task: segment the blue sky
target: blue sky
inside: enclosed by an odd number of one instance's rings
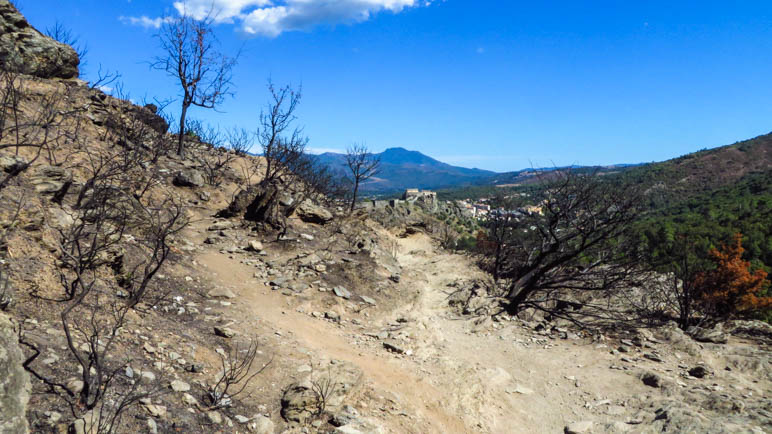
[[[435,0],[429,4],[416,0],[187,0],[189,14],[214,2],[221,11],[222,22],[216,28],[225,52],[243,50],[234,78],[236,95],[221,106],[222,113],[194,109],[191,116],[224,126],[255,127],[258,113],[267,100],[265,82],[269,76],[278,84],[303,84],[303,99],[298,115],[313,149],[342,149],[354,142],[365,142],[376,151],[400,145],[453,164],[502,171],[554,164],[606,164],[657,161],[763,134],[772,129],[772,1],[551,1]],[[134,99],[176,96],[175,83],[161,72],[150,70],[147,63],[159,51],[152,23],[161,15],[175,13],[174,0],[18,0],[24,14],[41,31],[58,21],[73,30],[89,48],[85,78],[93,77],[99,65],[121,73],[124,87]]]

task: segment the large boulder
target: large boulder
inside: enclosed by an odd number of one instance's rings
[[[708,329],[695,326],[689,328],[687,332],[693,339],[699,342],[721,344],[726,344],[728,341],[728,334],[723,329],[720,324],[711,329]]]
[[[333,215],[328,210],[321,206],[313,203],[309,200],[305,200],[299,205],[295,211],[298,217],[303,221],[309,223],[324,224],[333,219]]]
[[[0,155],[0,170],[14,177],[29,167],[29,163],[23,158],[18,156],[10,155]]]
[[[195,169],[190,168],[186,168],[176,173],[173,179],[173,185],[181,187],[202,187],[205,183],[204,177],[201,172]]]
[[[78,66],[80,61],[75,50],[68,45],[59,42],[42,34],[28,23],[24,16],[7,0],[0,0],[0,65],[3,69],[10,70],[43,78],[61,78],[68,79],[78,77],[79,73]]]
[[[30,383],[28,374],[23,368],[24,357],[18,345],[18,338],[13,325],[5,314],[0,313],[0,433],[25,433],[29,432],[28,424],[25,415],[30,395]]]
[[[235,217],[241,217],[249,221],[266,223],[275,227],[281,227],[285,219],[290,208],[286,204],[286,193],[280,183],[276,182],[270,182],[250,186],[249,188],[240,191],[226,209],[219,212],[217,216],[226,218]]]
[[[244,217],[248,207],[255,199],[258,194],[258,185],[253,185],[248,188],[239,191],[226,209],[220,211],[217,215],[224,218],[239,217]]]
[[[281,414],[284,419],[291,422],[305,423],[309,421],[322,410],[320,398],[311,388],[303,385],[293,385],[285,390],[281,400]]]

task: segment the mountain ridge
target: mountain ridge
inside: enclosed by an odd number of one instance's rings
[[[363,185],[363,191],[367,193],[386,193],[411,188],[433,189],[469,185],[483,181],[497,174],[496,172],[480,169],[455,166],[437,160],[418,151],[409,150],[401,147],[393,147],[372,155],[380,158],[381,164],[379,173]],[[345,154],[328,152],[317,155],[318,161],[334,170],[342,172],[346,171]]]

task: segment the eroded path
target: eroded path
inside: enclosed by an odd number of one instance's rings
[[[420,294],[415,301],[394,311],[372,311],[357,324],[337,324],[310,316],[306,310],[297,309],[298,300],[272,290],[253,277],[253,268],[215,249],[206,249],[195,258],[211,282],[231,288],[237,295],[230,317],[243,319],[232,326],[247,334],[257,321],[268,324],[282,335],[289,348],[306,348],[318,358],[341,360],[351,363],[361,370],[364,382],[374,395],[382,394],[392,397],[405,412],[398,415],[374,412],[368,415],[379,420],[385,430],[390,432],[441,433],[489,432],[494,433],[532,432],[560,432],[567,423],[584,419],[586,403],[615,397],[620,389],[635,390],[641,387],[627,374],[608,372],[609,362],[599,350],[584,342],[570,342],[547,345],[530,344],[532,337],[512,326],[498,327],[488,321],[481,324],[454,316],[447,306],[448,284],[456,280],[474,278],[477,271],[466,257],[437,250],[429,238],[420,234],[399,240],[398,260],[404,271],[401,284],[416,288]],[[396,355],[386,351],[378,340],[362,340],[363,332],[389,323],[398,317],[407,318],[406,326],[401,332],[411,350],[408,355]]]

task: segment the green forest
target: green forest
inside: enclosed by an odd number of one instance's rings
[[[671,243],[676,236],[685,236],[699,254],[706,254],[710,248],[718,247],[737,233],[743,234],[743,246],[746,250],[745,259],[751,261],[754,266],[769,271],[772,265],[772,169],[764,172],[748,174],[738,182],[707,193],[703,193],[669,207],[651,211],[640,221],[638,229],[651,247],[664,243]]]

